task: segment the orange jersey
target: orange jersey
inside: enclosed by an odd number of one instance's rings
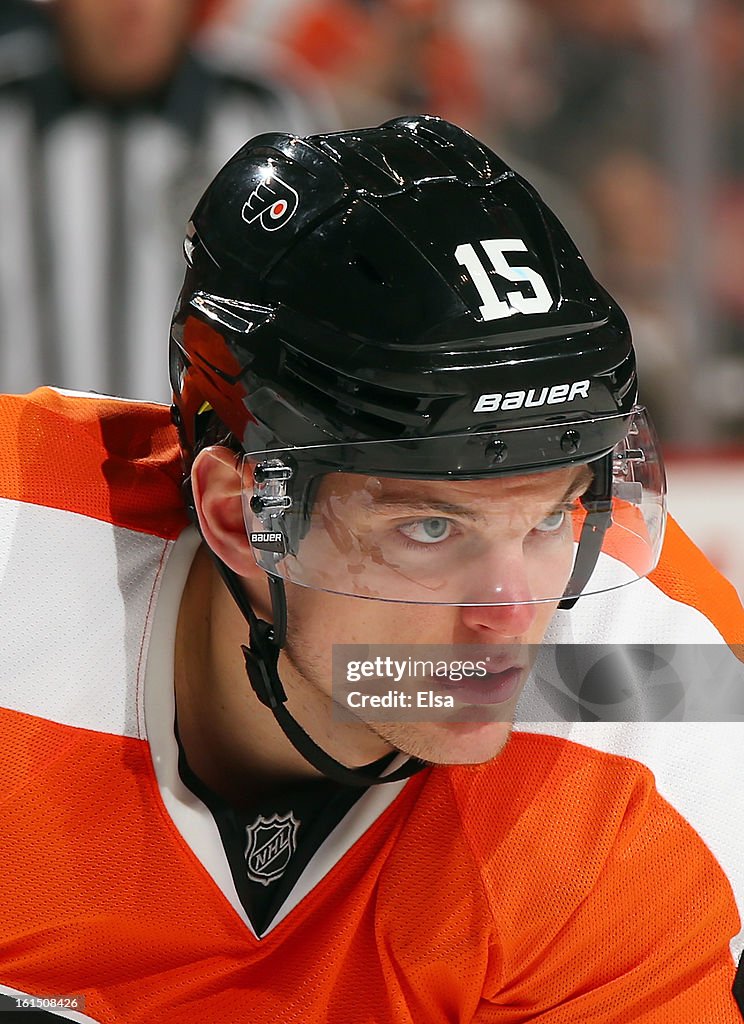
[[[86,1008],[69,1018],[109,1024],[266,1024],[270,1022],[542,1024],[670,1024],[740,1024],[742,1018],[731,992],[735,969],[730,944],[741,928],[733,893],[744,894],[741,829],[744,805],[737,766],[743,762],[738,724],[582,722],[520,727],[498,759],[480,767],[431,767],[408,781],[368,789],[311,858],[281,912],[261,936],[256,935],[237,897],[213,818],[179,777],[174,733],[173,644],[180,597],[198,540],[186,522],[180,499],[177,445],[166,408],[45,391],[0,401],[0,571],[2,680],[3,866],[0,883],[0,1010],[19,995],[84,995]],[[551,639],[587,643],[631,619],[629,597],[634,590],[640,642],[650,621],[720,644],[744,642],[744,614],[733,593],[674,527],[654,579],[594,599],[556,617]],[[684,583],[694,558],[700,586]],[[614,614],[602,620],[603,600]]]

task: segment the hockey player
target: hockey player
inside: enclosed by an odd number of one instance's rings
[[[628,323],[535,192],[485,147],[449,123],[421,116],[340,135],[256,137],[224,167],[197,206],[184,243],[188,266],[170,338],[174,429],[164,408],[48,390],[3,401],[0,523],[5,672],[2,762],[6,784],[0,951],[0,1008],[26,1005],[98,1022],[478,1022],[735,1024],[742,1017],[732,990],[740,888],[740,745],[735,725],[568,723],[509,732],[536,648],[542,643],[733,644],[744,642],[744,610],[727,584],[665,517],[663,466],[648,417],[639,404]],[[485,655],[483,674],[427,679],[439,709],[411,717],[399,712],[416,687],[404,656],[396,707],[371,716],[334,683],[347,644],[361,651],[439,646]]]

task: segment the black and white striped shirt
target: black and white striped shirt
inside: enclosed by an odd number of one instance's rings
[[[190,51],[163,91],[126,105],[100,105],[79,94],[62,68],[53,39],[39,32],[18,32],[0,36],[0,391],[25,391],[41,383],[167,401],[167,342],[170,317],[183,274],[182,239],[189,214],[212,175],[248,138],[262,131],[291,131],[303,134],[333,128],[330,112],[263,75],[253,75],[223,47]]]

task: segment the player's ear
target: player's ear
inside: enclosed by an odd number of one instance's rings
[[[226,565],[241,576],[248,577],[262,574],[253,556],[244,523],[241,494],[242,481],[240,456],[230,449],[220,446],[212,446],[201,450],[192,464],[191,479],[195,506],[203,536],[208,546]]]

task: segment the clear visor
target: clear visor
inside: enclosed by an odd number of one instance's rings
[[[665,524],[665,479],[654,432],[641,408],[628,417],[604,417],[581,422],[407,441],[382,441],[247,453],[243,461],[243,503],[246,526],[257,563],[265,571],[297,585],[338,594],[396,602],[451,605],[507,605],[556,601],[616,588],[648,575],[657,564]],[[581,462],[538,471],[510,472],[499,464],[505,452],[529,451],[548,464],[579,437],[612,436],[617,439],[608,471],[607,460],[595,462],[598,474]],[[339,466],[381,467],[381,471],[345,472]],[[383,470],[406,463],[406,476]]]

